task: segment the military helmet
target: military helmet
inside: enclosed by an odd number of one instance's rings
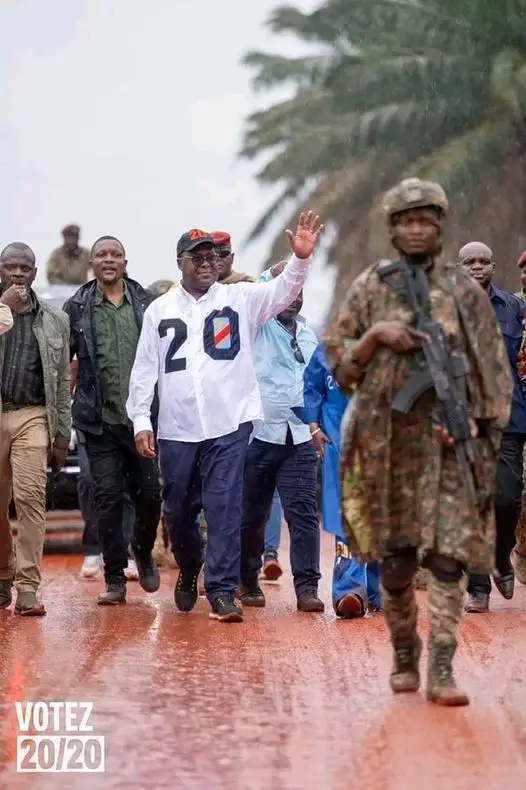
[[[440,185],[434,182],[421,180],[417,178],[410,178],[404,180],[387,192],[384,197],[383,204],[383,209],[388,217],[400,212],[416,208],[431,207],[436,207],[447,213],[449,206],[446,194]]]
[[[173,285],[173,281],[162,279],[156,281],[149,286],[148,290],[152,296],[156,299],[161,296],[168,292]]]

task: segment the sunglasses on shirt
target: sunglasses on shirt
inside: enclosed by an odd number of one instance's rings
[[[299,364],[305,364],[305,359],[299,346],[296,338],[291,338],[290,344],[294,354],[294,357]]]

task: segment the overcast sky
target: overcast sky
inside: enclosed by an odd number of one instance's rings
[[[263,25],[276,2],[272,0],[7,0],[1,0],[0,13],[3,46],[0,55],[1,104],[0,129],[0,234],[2,245],[12,240],[26,240],[36,251],[41,268],[36,283],[45,283],[45,261],[51,249],[60,243],[60,229],[70,221],[81,225],[85,245],[104,233],[118,236],[126,244],[131,275],[146,285],[159,277],[176,278],[175,241],[189,227],[229,230],[237,247],[274,193],[260,188],[252,176],[256,165],[236,161],[245,116],[267,100],[251,91],[249,70],[241,65],[242,54],[253,48],[299,55],[302,51],[296,42],[272,35]],[[306,293],[305,314],[317,320],[328,300],[331,279],[319,263]],[[268,247],[265,239],[238,253],[237,268],[256,273]],[[315,0],[296,0],[296,5],[307,10],[318,4]]]

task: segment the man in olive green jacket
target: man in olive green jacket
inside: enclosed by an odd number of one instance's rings
[[[45,609],[36,596],[42,579],[40,568],[45,534],[47,466],[49,462],[53,471],[59,471],[65,462],[71,437],[71,405],[69,383],[69,326],[66,314],[55,310],[37,298],[31,287],[37,271],[33,251],[24,243],[11,243],[0,254],[1,301],[12,309],[13,327],[0,338],[0,353],[2,432],[0,451],[0,609],[11,605],[13,583],[17,591],[16,613],[23,615],[44,615]],[[13,493],[18,521],[17,551],[15,555],[8,511]]]

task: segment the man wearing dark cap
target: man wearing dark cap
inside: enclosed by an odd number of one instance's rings
[[[67,225],[62,232],[64,241],[62,246],[53,251],[48,261],[46,269],[49,284],[64,284],[81,285],[87,281],[90,265],[90,257],[89,250],[79,245],[80,229],[78,225]]]
[[[497,588],[505,599],[512,599],[514,592],[514,574],[510,559],[510,555],[515,545],[515,534],[521,511],[523,485],[523,454],[526,441],[526,396],[519,376],[519,356],[523,339],[526,316],[526,306],[523,300],[512,294],[495,287],[492,282],[495,269],[495,263],[492,250],[484,244],[475,240],[463,246],[458,255],[459,263],[480,285],[487,293],[496,315],[505,341],[513,377],[514,388],[510,421],[503,432],[497,469],[497,494],[495,502],[496,542],[496,555],[494,581]],[[490,576],[486,574],[470,574],[468,588],[469,598],[466,605],[466,611],[475,613],[488,611],[491,588]]]
[[[156,450],[150,409],[157,384],[159,395],[157,442],[164,488],[164,514],[170,534],[172,550],[180,570],[175,590],[175,603],[181,611],[191,611],[197,602],[199,573],[203,564],[202,542],[196,518],[202,508],[208,525],[208,543],[205,559],[205,590],[212,609],[211,617],[224,622],[242,622],[243,614],[234,597],[239,584],[244,465],[251,431],[263,421],[262,403],[251,349],[259,328],[293,301],[300,292],[309,271],[312,255],[322,229],[319,218],[310,213],[300,215],[296,232],[286,231],[293,254],[281,274],[267,283],[218,284],[219,257],[213,236],[196,228],[181,236],[176,251],[182,275],[180,286],[157,299],[146,311],[131,376],[127,412],[133,422],[137,449],[146,458],[155,458]]]
[[[507,354],[494,312],[485,293],[460,266],[441,260],[443,226],[449,203],[440,184],[409,178],[385,194],[384,205],[390,237],[397,254],[396,261],[380,261],[365,269],[351,285],[338,319],[325,338],[327,356],[339,385],[355,396],[342,424],[342,516],[352,555],[360,562],[380,561],[382,601],[395,657],[390,682],[392,692],[416,692],[420,685],[421,638],[418,633],[418,611],[413,581],[422,556],[422,565],[428,569],[428,603],[429,617],[427,699],[441,705],[467,705],[470,699],[455,685],[452,662],[457,646],[457,631],[463,610],[466,570],[492,572],[494,563],[494,484],[501,433],[508,422],[513,384]],[[446,429],[434,386],[419,389],[406,405],[396,396],[423,378],[427,365],[420,346],[426,335],[414,326],[422,314],[440,326],[456,375],[459,397],[467,390],[473,450],[477,457],[476,505],[460,469],[452,439]]]

